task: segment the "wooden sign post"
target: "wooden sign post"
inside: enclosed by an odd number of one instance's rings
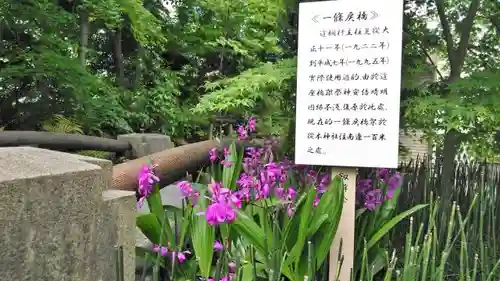
[[[403,0],[340,0],[336,1],[307,2],[299,4],[299,21],[297,77],[296,127],[295,164],[334,166],[334,175],[341,174],[345,178],[346,196],[340,225],[331,250],[330,281],[334,281],[339,245],[342,239],[343,266],[340,273],[339,281],[349,281],[354,259],[354,240],[356,171],[356,167],[396,168],[398,163],[402,38]]]

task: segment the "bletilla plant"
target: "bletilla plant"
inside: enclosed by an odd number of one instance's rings
[[[323,263],[327,256],[339,222],[342,209],[344,192],[342,180],[338,177],[332,179],[330,170],[319,171],[309,167],[293,165],[288,159],[278,159],[273,150],[277,145],[277,139],[268,139],[263,146],[242,148],[235,142],[228,147],[211,149],[207,156],[212,164],[207,171],[210,180],[204,181],[204,176],[200,177],[201,181],[197,183],[182,181],[176,184],[184,200],[182,211],[172,206],[166,206],[168,211],[164,213],[157,187],[150,188],[156,179],[150,168],[145,168],[139,178],[145,187],[139,193],[148,203],[151,213],[138,216],[137,224],[142,231],[156,246],[150,253],[162,260],[162,265],[174,267],[169,272],[189,276],[190,280],[201,277],[205,280],[249,280],[257,277],[272,281],[280,281],[283,275],[292,281],[304,280],[304,276],[311,276]],[[250,142],[256,127],[256,119],[250,118],[247,123],[236,128],[238,141]],[[167,218],[173,216],[177,231],[173,230]],[[187,267],[195,269],[186,275]],[[197,266],[187,266],[193,263]]]
[[[368,210],[373,211],[386,200],[393,198],[395,194],[401,186],[402,182],[402,175],[398,172],[391,173],[388,169],[384,169],[377,170],[376,175],[376,180],[370,179],[372,178],[358,180],[357,183],[356,191],[358,203]]]
[[[138,202],[138,206],[141,207],[145,199],[152,193],[154,184],[158,182],[159,182],[159,178],[154,174],[154,168],[157,166],[150,164],[148,165],[144,165],[141,169],[137,177],[138,187],[138,192],[140,197]]]
[[[394,226],[415,212],[427,206],[424,204],[415,206],[408,210],[399,214],[395,214],[396,205],[401,189],[403,178],[399,172],[390,170],[385,169],[379,169],[366,178],[357,180],[356,193],[356,203],[357,205],[356,218],[355,264],[354,273],[357,274],[364,270],[361,266],[363,257],[370,261],[370,270],[371,274],[375,274],[384,268],[388,265],[386,249],[389,243],[387,235]]]
[[[278,160],[272,149],[277,145],[275,138],[266,140],[263,147],[250,147],[238,149],[235,143],[223,149],[220,154],[218,149],[211,149],[208,156],[212,164],[210,168],[211,181],[202,193],[207,207],[198,211],[197,216],[203,216],[207,224],[217,228],[224,245],[237,246],[233,248],[229,247],[226,252],[228,260],[234,260],[236,256],[247,256],[250,244],[257,252],[254,256],[257,263],[253,268],[261,274],[265,274],[271,280],[278,280],[283,273],[289,280],[303,280],[308,269],[306,245],[309,239],[314,247],[315,258],[313,267],[317,269],[323,264],[336,231],[341,214],[344,188],[340,179],[331,180],[331,171],[319,172],[309,167],[293,165],[287,158]],[[249,141],[256,127],[256,119],[250,118],[246,125],[240,125],[237,129],[237,139]],[[200,261],[209,258],[196,255]],[[182,192],[184,183],[177,185]],[[226,271],[227,275],[232,278],[231,272]],[[230,235],[237,232],[238,236]]]
[[[232,189],[224,187],[222,183],[214,181],[207,186],[210,194],[210,204],[204,213],[207,221],[211,225],[216,225],[222,223],[232,223],[236,218],[236,209],[241,209],[243,202],[247,204],[268,199],[272,197],[279,199],[286,208],[287,215],[292,216],[295,209],[294,201],[298,192],[289,180],[289,174],[303,175],[302,178],[306,184],[314,185],[317,193],[314,198],[313,208],[319,204],[321,195],[326,191],[331,182],[331,171],[320,173],[304,166],[294,165],[287,159],[277,162],[269,161],[274,158],[272,148],[275,143],[267,139],[263,148],[253,147],[246,147],[244,155],[240,164],[241,170],[235,184]],[[242,140],[248,140],[250,135],[256,129],[256,122],[255,118],[249,118],[247,126],[239,125],[237,131],[237,139]],[[224,168],[229,168],[233,166],[232,152],[231,148],[224,148],[221,163]],[[218,158],[217,149],[213,148],[209,152],[209,158],[214,166]],[[193,191],[192,187],[186,188],[186,182],[179,182],[178,186],[182,194],[186,194],[186,189]]]

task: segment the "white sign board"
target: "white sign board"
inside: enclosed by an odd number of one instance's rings
[[[295,163],[300,164],[351,167],[372,167],[397,168],[398,161],[402,43],[403,0],[340,0],[336,1],[308,2],[300,3],[299,12],[296,130]]]

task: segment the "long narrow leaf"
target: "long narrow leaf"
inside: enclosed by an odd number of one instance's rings
[[[194,211],[192,214],[192,221],[191,228],[193,248],[194,248],[196,256],[199,262],[199,268],[201,273],[203,277],[208,278],[210,275],[213,256],[213,248],[215,237],[215,231],[214,227],[209,225],[205,219],[206,218],[195,213]],[[204,196],[200,196],[199,201],[198,199],[196,210],[198,211],[205,210],[208,203],[206,198]]]
[[[137,216],[136,219],[136,224],[137,226],[146,237],[154,244],[159,244],[160,242],[161,229],[161,225],[158,221],[156,216],[151,213],[147,213],[149,214],[142,214]]]
[[[238,233],[259,251],[263,255],[268,255],[265,251],[266,247],[265,248],[266,239],[264,231],[265,230],[260,227],[249,217],[243,212],[237,210],[237,217],[235,221],[231,225],[232,229]]]
[[[369,250],[371,248],[383,237],[396,225],[404,219],[419,210],[424,208],[428,206],[428,204],[422,204],[414,207],[404,212],[399,214],[379,228],[377,232],[372,235],[371,236],[367,244],[367,249]]]
[[[316,259],[316,264],[321,265],[328,255],[330,249],[337,231],[340,222],[340,218],[342,213],[344,200],[344,193],[343,181],[340,177],[336,176],[332,181],[327,191],[323,196],[327,196],[332,195],[331,199],[324,203],[330,205],[329,219],[317,231],[313,240]]]

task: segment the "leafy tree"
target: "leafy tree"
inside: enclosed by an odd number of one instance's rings
[[[447,61],[445,68],[448,74],[440,77],[438,82],[409,100],[406,115],[408,121],[414,127],[423,129],[430,135],[440,131],[444,131],[442,156],[443,166],[441,180],[444,185],[451,185],[451,178],[454,167],[454,161],[461,144],[468,142],[482,146],[490,146],[495,142],[490,142],[500,123],[498,108],[500,100],[494,98],[499,89],[496,82],[500,78],[498,70],[498,56],[494,57],[499,48],[498,40],[493,40],[497,35],[496,25],[491,19],[495,17],[494,13],[498,14],[497,4],[479,0],[455,1],[434,0],[427,2],[425,17],[430,19],[436,13],[441,27],[430,31],[437,35],[443,47],[436,49],[442,52]]]

